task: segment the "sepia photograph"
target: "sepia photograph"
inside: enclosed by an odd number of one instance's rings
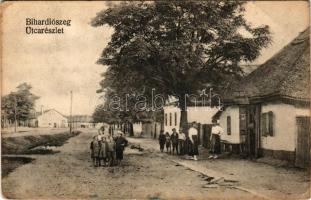
[[[310,199],[310,3],[306,1],[254,1],[226,0],[200,1],[195,0],[165,1],[5,1],[0,3],[1,101],[1,190],[3,199],[147,199],[152,200],[175,199]]]

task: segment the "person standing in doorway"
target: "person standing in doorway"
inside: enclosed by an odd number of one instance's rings
[[[196,123],[194,123],[196,122],[192,123],[190,128],[189,129],[189,138],[191,142],[192,146],[191,151],[191,155],[192,155],[194,160],[197,160],[197,157],[199,153],[198,150],[198,131],[196,127]]]
[[[211,151],[212,155],[208,157],[210,158],[214,158],[214,159],[218,158],[218,156],[221,152],[221,146],[220,142],[221,136],[219,135],[223,134],[223,130],[219,124],[218,121],[214,120],[213,121],[213,126],[211,131],[211,135],[210,139],[211,143]]]
[[[166,138],[164,134],[164,132],[162,129],[160,132],[159,139],[160,151],[163,152],[165,143],[166,142]]]
[[[172,152],[174,156],[175,152],[175,150],[177,155],[179,154],[178,151],[178,132],[177,134],[175,127],[174,129],[173,127],[171,136],[172,148]]]
[[[178,139],[179,155],[184,155],[185,153],[185,143],[186,137],[182,130],[182,129],[179,130]]]

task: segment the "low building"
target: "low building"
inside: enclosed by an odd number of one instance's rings
[[[68,117],[68,122],[71,123],[72,123],[72,127],[75,128],[93,128],[95,127],[95,123],[93,122],[93,118],[91,116],[87,115],[73,115],[72,117],[68,116],[67,119]]]
[[[309,30],[306,30],[274,56],[247,76],[241,81],[233,85],[224,97],[225,101],[225,110],[216,114],[215,117],[219,119],[220,123],[224,130],[224,133],[221,138],[223,144],[224,150],[233,150],[235,146],[239,146],[237,150],[248,155],[253,157],[268,156],[293,162],[298,166],[303,167],[309,165],[310,149],[309,141],[310,127],[310,61]]]
[[[153,120],[145,120],[147,119],[137,122],[133,123],[133,130],[134,136],[141,137],[158,138],[159,135],[161,130],[163,130],[163,127],[161,122],[157,122]]]
[[[219,107],[199,106],[194,106],[190,104],[187,107],[187,119],[188,123],[196,122],[197,124],[199,144],[206,148],[210,148],[210,139],[212,123],[213,116],[219,111]],[[180,108],[177,107],[175,103],[169,103],[171,104],[168,104],[163,108],[164,112],[164,133],[168,132],[170,134],[172,133],[172,129],[175,128],[178,132],[180,127],[181,112]]]
[[[62,114],[56,110],[54,109],[44,110],[38,117],[37,115],[37,123],[38,127],[42,127],[59,128],[63,128],[68,127],[68,119]]]
[[[219,111],[219,109],[215,107],[206,107],[208,106],[200,107],[194,107],[190,106],[188,107],[187,108],[187,115],[188,123],[197,122],[195,123],[206,124],[212,124],[212,119],[215,114]],[[168,105],[163,108],[164,110],[164,132],[168,132],[171,133],[173,128],[174,128],[178,131],[180,126],[180,122],[181,112],[180,108],[174,105]]]

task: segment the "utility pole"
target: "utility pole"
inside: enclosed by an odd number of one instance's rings
[[[15,100],[14,105],[14,118],[15,124],[14,131],[16,134],[17,130],[17,100],[15,95],[14,100]]]
[[[72,108],[73,94],[71,90],[70,93],[70,135],[72,132],[72,119],[73,121],[72,116]]]

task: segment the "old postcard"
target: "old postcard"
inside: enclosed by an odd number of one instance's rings
[[[309,1],[227,1],[9,1],[1,3],[1,50],[1,182],[2,198],[15,199],[305,199],[310,198],[310,51]]]

